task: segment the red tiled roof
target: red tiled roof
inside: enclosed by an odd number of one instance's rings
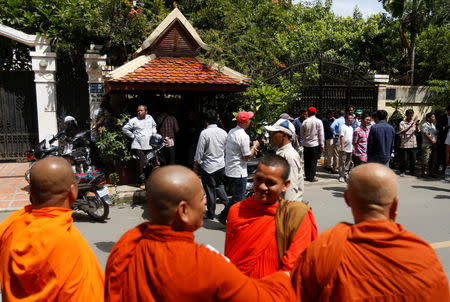
[[[170,84],[187,84],[238,85],[247,86],[248,84],[228,76],[214,69],[208,65],[200,62],[194,58],[182,57],[158,57],[148,62],[142,66],[120,78],[110,81],[116,83],[147,83]]]

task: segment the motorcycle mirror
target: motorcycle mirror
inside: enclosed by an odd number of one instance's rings
[[[45,138],[45,147],[46,149],[50,147],[51,147],[51,143],[50,141],[55,137],[52,135],[48,134]]]

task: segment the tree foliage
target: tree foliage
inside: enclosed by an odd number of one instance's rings
[[[258,109],[274,118],[276,113],[300,97],[303,87],[319,76],[313,63],[305,72],[293,75],[292,80],[281,78],[269,85],[265,79],[288,67],[300,62],[316,62],[318,58],[343,64],[360,71],[388,73],[394,83],[407,83],[410,65],[411,50],[405,52],[405,39],[414,40],[416,61],[416,84],[426,84],[431,80],[448,79],[449,53],[448,0],[391,0],[382,2],[392,15],[384,13],[362,18],[360,11],[356,8],[352,17],[343,18],[335,15],[331,10],[331,1],[302,1],[298,3],[282,0],[178,0],[177,6],[198,31],[203,40],[212,47],[203,57],[226,65],[253,78],[249,92],[238,96],[242,109]],[[173,8],[174,0],[138,0],[135,4],[128,0],[0,0],[0,22],[28,33],[39,33],[53,40],[56,50],[77,64],[82,63],[82,56],[91,42],[103,45],[102,52],[108,55],[110,65],[120,65],[132,58],[134,52],[151,32],[167,15]],[[10,54],[14,45],[0,39],[0,54]],[[75,70],[74,74],[83,70],[81,65]],[[26,52],[18,52],[20,58]],[[403,39],[399,32],[404,29]]]

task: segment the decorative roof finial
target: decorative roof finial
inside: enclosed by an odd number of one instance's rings
[[[178,8],[178,3],[177,5],[176,1],[173,2],[173,7],[176,8]]]

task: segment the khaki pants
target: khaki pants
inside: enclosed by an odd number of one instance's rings
[[[326,140],[325,141],[325,159],[324,164],[325,168],[330,168],[330,170],[333,166],[333,158],[334,150],[333,139],[328,139]]]
[[[301,177],[304,178],[305,174],[304,176],[304,150],[303,146],[299,146],[297,149],[297,150],[299,154],[300,160],[300,164],[302,168],[302,173]]]
[[[347,178],[345,177],[347,177],[351,167],[352,161],[352,152],[343,152],[341,151],[339,155],[339,177]]]
[[[333,143],[333,155],[332,153],[333,161],[333,165],[332,167],[334,172],[338,172],[339,168],[339,161],[340,145],[339,141]]]

